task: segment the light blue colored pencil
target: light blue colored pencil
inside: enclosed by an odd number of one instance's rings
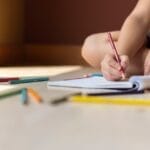
[[[100,73],[93,73],[89,75],[94,76],[102,77],[104,76]]]
[[[21,103],[23,104],[27,104],[28,97],[27,93],[27,89],[25,88],[21,90]]]

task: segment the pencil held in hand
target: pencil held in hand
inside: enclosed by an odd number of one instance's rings
[[[110,32],[108,32],[108,40],[110,44],[116,59],[116,60],[120,67],[120,71],[122,76],[122,79],[125,79],[125,72],[121,64],[121,60],[117,51],[116,47],[114,43]]]

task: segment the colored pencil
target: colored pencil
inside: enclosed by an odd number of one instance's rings
[[[28,94],[33,98],[31,99],[38,103],[41,103],[42,102],[42,98],[41,97],[35,90],[31,88],[27,88],[27,90]]]
[[[21,93],[21,92],[23,88],[14,88],[10,89],[3,91],[0,92],[0,99],[7,97],[16,95]]]
[[[7,82],[10,84],[19,84],[26,83],[37,82],[48,81],[49,79],[49,77],[36,77],[32,78],[24,78],[17,80],[13,80]]]
[[[13,80],[19,80],[19,78],[17,77],[12,78],[14,77],[10,78],[0,78],[0,82],[7,82]]]
[[[70,101],[78,103],[86,103],[101,104],[106,104],[121,105],[133,105],[137,106],[135,105],[144,106],[150,106],[150,98],[147,99],[143,98],[128,97],[124,98],[126,97],[112,97],[96,96],[86,96],[76,95],[78,96],[74,96],[70,97]]]
[[[104,76],[100,73],[90,73],[92,74],[87,74],[83,75],[84,78],[89,77],[95,77],[93,76],[102,77]]]
[[[27,104],[28,97],[27,94],[27,89],[25,88],[21,90],[21,100],[22,104]]]
[[[120,58],[115,45],[114,43],[110,32],[108,32],[108,40],[110,44],[116,58],[117,62],[119,65],[121,69],[120,70],[122,74],[122,78],[125,79],[125,73],[123,67],[122,67]]]

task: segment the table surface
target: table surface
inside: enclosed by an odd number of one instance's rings
[[[46,85],[46,81],[40,83],[26,84],[20,86],[28,86],[32,87],[38,91],[44,99],[44,103],[40,104],[36,104],[30,98],[27,106],[22,105],[19,100],[19,96],[15,96],[1,100],[0,103],[0,150],[71,150],[84,150],[132,150],[150,150],[150,107],[130,106],[99,105],[89,104],[85,104],[65,103],[61,105],[55,106],[50,105],[50,101],[55,98],[64,94],[64,92],[59,90],[49,90]],[[21,68],[17,67],[11,68],[0,68],[1,76],[24,76],[49,75],[53,79],[58,79],[79,76],[92,71],[90,68],[74,67],[71,66],[67,67],[25,67]],[[149,97],[149,94],[145,95]]]

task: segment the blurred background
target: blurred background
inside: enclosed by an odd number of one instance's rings
[[[15,65],[19,66],[26,65],[77,65],[86,64],[83,60],[80,55],[81,47],[85,38],[89,35],[93,33],[103,32],[108,31],[115,30],[119,30],[124,20],[129,13],[135,5],[137,0],[112,0],[114,1],[106,0],[0,0],[0,66],[11,66]]]

